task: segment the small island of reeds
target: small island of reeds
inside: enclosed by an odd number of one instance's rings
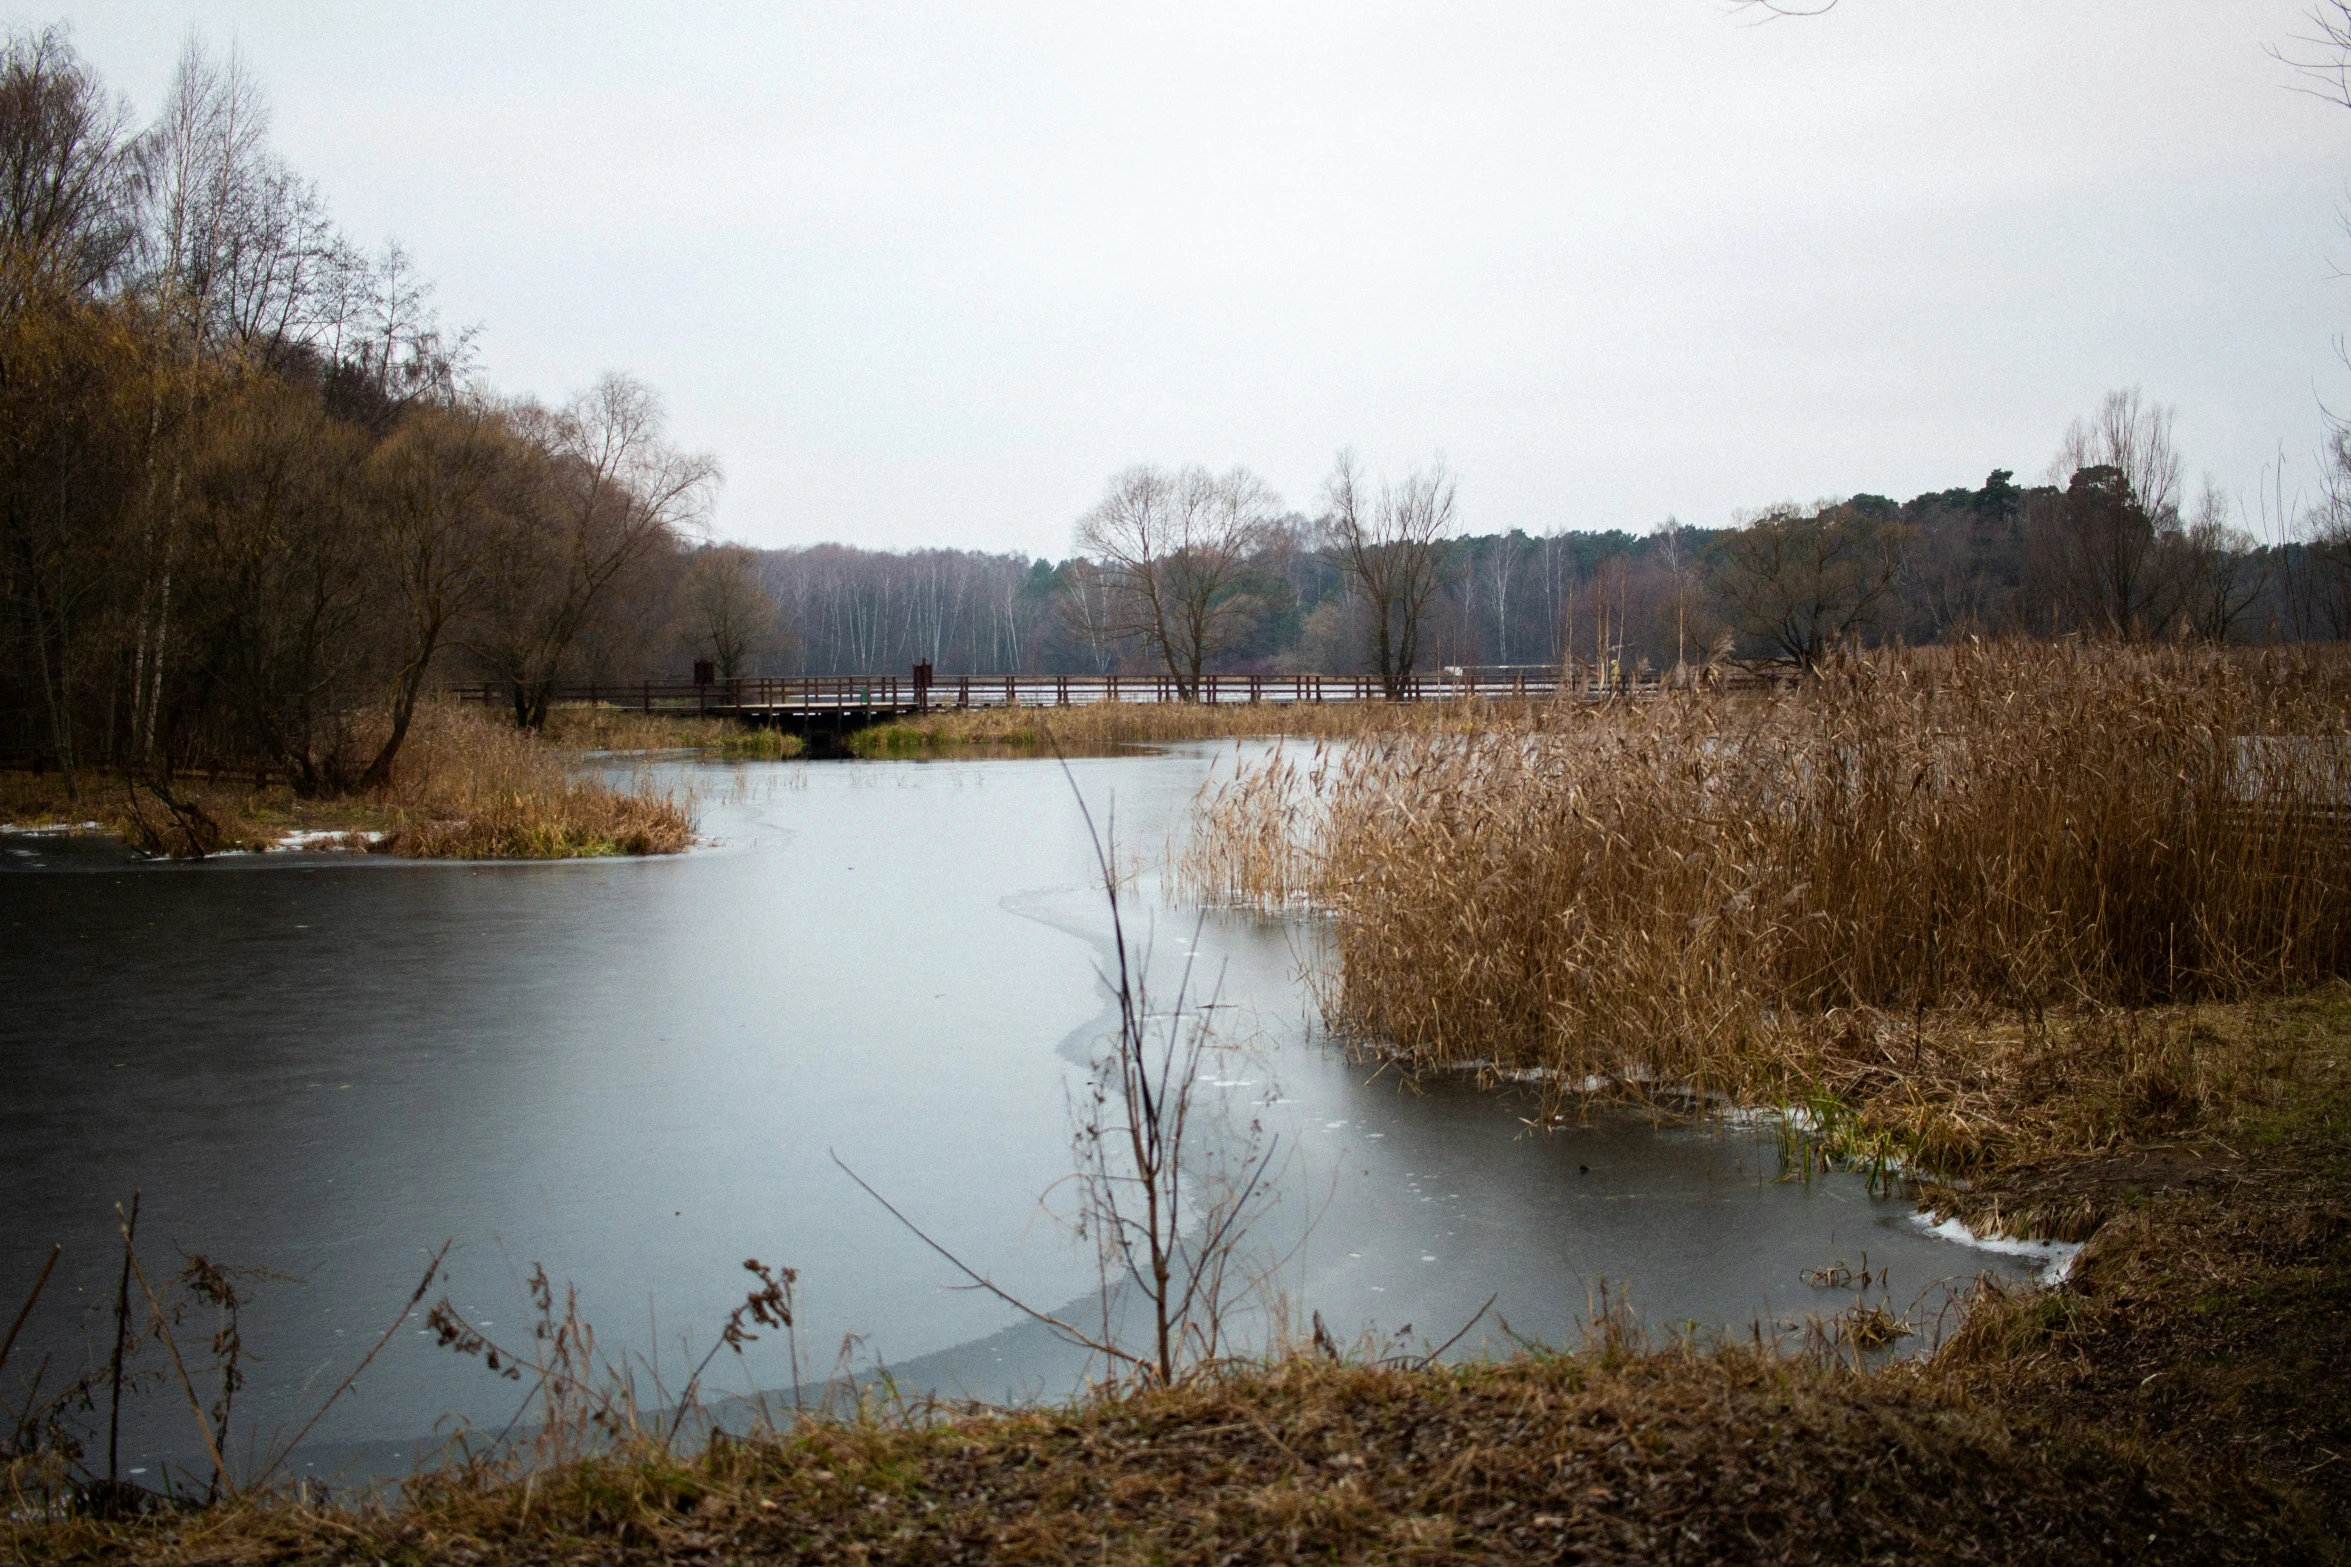
[[[554,707],[543,730],[520,729],[494,712],[437,701],[422,705],[410,727],[397,773],[383,786],[299,790],[282,772],[217,765],[185,768],[173,775],[92,769],[70,782],[56,771],[0,771],[0,824],[15,830],[105,832],[160,858],[289,847],[354,850],[437,859],[544,859],[677,853],[695,840],[691,802],[634,766],[662,753],[768,761],[800,754],[797,737],[727,721],[572,705]]]

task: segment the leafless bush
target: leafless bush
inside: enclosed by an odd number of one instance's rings
[[[1114,835],[1097,828],[1079,795],[1111,921],[1114,957],[1101,977],[1117,1005],[1117,1027],[1072,1106],[1077,1208],[1070,1225],[1097,1249],[1100,1321],[1090,1328],[1035,1309],[930,1237],[916,1222],[843,1164],[851,1179],[978,1287],[1109,1363],[1123,1377],[1163,1386],[1224,1355],[1232,1316],[1269,1270],[1248,1253],[1249,1231],[1271,1198],[1268,1183],[1279,1145],[1254,1119],[1246,1128],[1212,1128],[1214,1107],[1202,1098],[1202,1069],[1215,1045],[1211,1023],[1213,1003],[1197,1003],[1189,961],[1166,1012],[1154,1013],[1145,949],[1128,933]],[[1120,1296],[1130,1290],[1148,1315],[1149,1344],[1132,1348],[1120,1331]]]

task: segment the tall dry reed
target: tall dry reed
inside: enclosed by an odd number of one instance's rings
[[[780,760],[801,756],[806,748],[800,737],[775,728],[753,727],[736,720],[657,711],[643,712],[607,703],[578,702],[551,705],[544,731],[545,738],[561,748],[626,753],[666,750],[690,750],[743,760]]]
[[[1327,822],[1328,786],[1339,756],[1326,740],[1304,747],[1280,742],[1254,763],[1236,754],[1230,776],[1214,776],[1193,806],[1195,830],[1188,834],[1173,864],[1178,890],[1200,901],[1278,913],[1312,905],[1316,894],[1319,837]]]
[[[577,758],[553,742],[518,731],[492,714],[442,703],[421,710],[384,803],[391,817],[386,846],[396,854],[429,858],[553,858],[679,852],[693,841],[691,803],[640,778],[623,789],[577,771]]]
[[[848,743],[855,754],[877,758],[972,750],[1039,752],[1057,747],[1069,755],[1130,745],[1255,737],[1344,738],[1364,734],[1484,728],[1501,714],[1526,712],[1531,704],[1513,699],[1461,698],[1392,703],[1379,700],[1312,703],[1227,701],[1218,703],[1093,702],[1063,707],[949,709],[856,731]]]
[[[2033,1018],[2064,1004],[2139,1005],[2290,989],[2351,971],[2350,669],[2336,650],[2249,656],[2202,649],[2008,645],[1849,658],[1803,689],[1775,697],[1675,696],[1633,706],[1553,709],[1483,729],[1365,737],[1319,774],[1278,755],[1204,800],[1184,869],[1193,887],[1257,905],[1287,900],[1301,882],[1334,918],[1333,1024],[1376,1047],[1417,1062],[1546,1068],[1567,1078],[1652,1079],[1739,1091],[1831,1014],[1913,1015],[1964,1004]]]

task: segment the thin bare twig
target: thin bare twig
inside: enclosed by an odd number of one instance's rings
[[[346,1393],[408,1319],[431,1287],[453,1242],[451,1236],[433,1256],[425,1273],[400,1314],[297,1432],[273,1453],[254,1482],[256,1486],[264,1485],[337,1401]]]
[[[973,1286],[998,1298],[1039,1323],[1066,1335],[1072,1342],[1102,1355],[1140,1367],[1150,1364],[1143,1358],[1084,1332],[1060,1318],[1035,1309],[979,1273],[916,1224],[845,1163],[834,1150],[827,1150],[834,1163],[903,1226],[973,1282]]]
[[[53,1243],[52,1249],[22,1306],[13,1321],[5,1338],[0,1340],[0,1367],[4,1367],[18,1337],[42,1293],[62,1252],[62,1243]]]
[[[209,1419],[181,1357],[164,1311],[131,1245],[130,1233],[126,1224],[123,1231],[129,1264],[153,1313],[155,1331],[165,1347],[196,1421],[219,1485],[234,1498],[238,1489],[229,1475]]]
[[[1434,1366],[1443,1354],[1466,1336],[1479,1320],[1491,1309],[1498,1297],[1497,1292],[1489,1295],[1488,1299],[1456,1333],[1422,1357],[1419,1362],[1419,1369],[1426,1370]]]
[[[120,1273],[115,1311],[115,1339],[111,1358],[107,1480],[110,1487],[117,1483],[119,1474],[119,1424],[129,1317],[130,1252],[131,1238],[135,1233],[142,1194],[135,1188],[128,1214],[117,1204],[118,1224],[124,1239],[124,1262]]]

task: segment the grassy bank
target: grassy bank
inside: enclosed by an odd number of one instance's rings
[[[647,713],[605,704],[570,703],[551,707],[544,733],[549,742],[563,748],[625,754],[685,749],[725,759],[780,760],[798,757],[806,750],[801,738],[778,729],[750,727],[733,720],[656,712]]]
[[[500,714],[443,704],[420,710],[389,788],[312,799],[298,796],[282,781],[231,772],[185,773],[160,785],[101,772],[82,776],[80,800],[70,796],[58,774],[0,773],[0,822],[20,828],[79,828],[92,824],[152,853],[177,856],[288,847],[361,849],[419,858],[557,858],[675,853],[693,841],[692,804],[642,778],[615,785],[581,773],[583,751],[651,751],[689,745],[723,754],[781,755],[776,736],[749,736],[765,744],[726,751],[718,723],[563,712],[544,737],[518,733]]]
[[[1131,745],[1253,737],[1349,738],[1368,734],[1470,732],[1524,715],[1537,704],[1473,699],[1395,704],[1379,701],[1304,704],[1227,702],[1215,704],[1100,702],[1073,706],[951,709],[853,732],[848,743],[854,755],[878,759],[964,754],[1042,755],[1056,744],[1067,754],[1105,754]]]
[[[2336,1562],[2351,1515],[2351,1429],[2351,1229],[2340,1217],[2351,1194],[2351,989],[2322,994],[2215,1014],[2299,1065],[2279,1095],[2198,1135],[1997,1166],[1958,1199],[1980,1218],[2059,1194],[2096,1217],[2069,1281],[2055,1290],[1988,1294],[1933,1361],[1858,1370],[1824,1333],[1805,1356],[1644,1337],[1621,1311],[1604,1317],[1581,1349],[1455,1367],[1341,1362],[1315,1353],[1200,1372],[1171,1388],[1104,1394],[1071,1407],[1019,1412],[909,1410],[879,1403],[682,1457],[643,1437],[526,1469],[474,1464],[428,1474],[374,1506],[323,1506],[284,1492],[193,1513],[122,1520],[16,1513],[0,1526],[0,1547],[24,1562],[230,1563],[1035,1561]]]
[[[924,1429],[891,1422],[825,1426],[790,1439],[729,1445],[700,1463],[666,1460],[656,1451],[567,1466],[524,1483],[459,1476],[420,1485],[409,1504],[368,1514],[236,1504],[174,1525],[74,1524],[11,1530],[22,1562],[938,1562],[1721,1561],[2318,1562],[2330,1557],[2305,1514],[2258,1488],[2081,1434],[2037,1430],[1917,1387],[1732,1353],[1538,1359],[1427,1372],[1298,1361],[1063,1413],[950,1420]]]
[[[2263,1477],[2310,1509],[2338,1551],[2351,1530],[2351,986],[2336,983],[2311,994],[2210,1010],[2213,1023],[2254,1040],[2267,1058],[2292,1064],[2268,1093],[2169,1134],[2120,1139],[2095,1154],[2044,1153],[1989,1165],[1963,1186],[1928,1189],[1927,1202],[1984,1230],[2076,1235],[2088,1241],[2062,1290],[1994,1293],[1977,1304],[1926,1374],[1944,1393],[2159,1451],[2178,1451],[2221,1470]]]

